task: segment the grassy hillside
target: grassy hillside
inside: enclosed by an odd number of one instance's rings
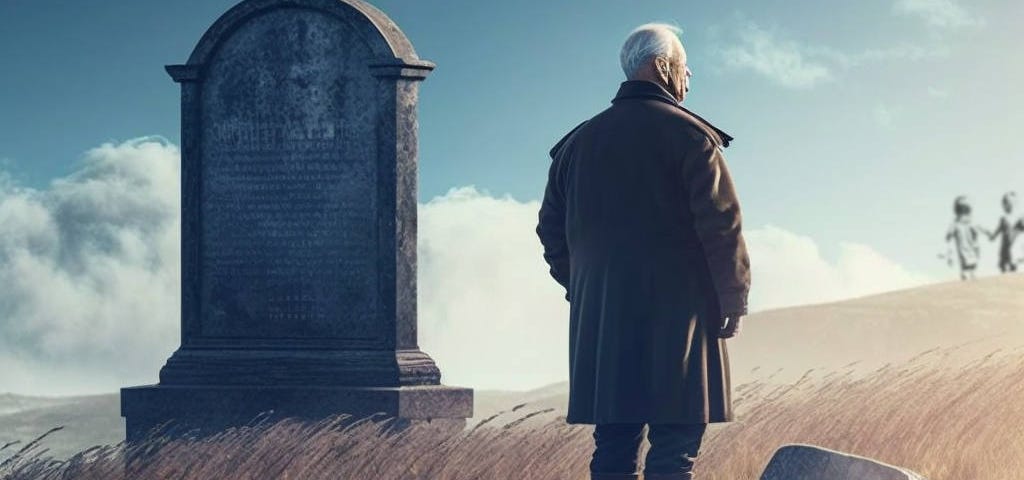
[[[902,365],[885,367],[863,377],[840,371],[820,378],[808,376],[787,386],[754,382],[736,388],[738,421],[711,427],[697,462],[698,475],[705,480],[755,480],[776,447],[786,443],[810,443],[875,458],[918,471],[932,480],[987,479],[1019,479],[1024,463],[1024,437],[1018,429],[1024,422],[1024,374],[1018,366],[1024,361],[1022,350],[990,356],[956,368],[940,368],[934,361],[948,352],[939,349]],[[131,464],[126,478],[227,479],[285,478],[340,479],[586,479],[592,444],[590,425],[565,425],[563,412],[540,410],[529,404],[519,409],[520,419],[509,421],[487,420],[458,435],[441,438],[418,426],[395,436],[380,435],[375,424],[368,422],[342,429],[329,421],[313,424],[285,422],[263,428],[231,430],[213,439],[199,442],[185,440],[147,446],[157,449],[147,462]],[[0,479],[71,478],[123,478],[121,449],[114,447],[89,452],[64,464],[25,455],[0,467]]]
[[[776,447],[785,443],[811,443],[870,457],[925,473],[929,479],[1019,479],[1024,465],[1024,436],[1018,432],[1024,418],[1024,306],[1024,275],[1013,275],[965,283],[949,283],[835,303],[769,311],[750,316],[742,336],[729,342],[734,369],[748,378],[735,383],[737,422],[712,425],[697,463],[701,478],[727,480],[755,479]],[[342,430],[326,422],[310,425],[289,422],[261,429],[235,430],[206,443],[171,442],[148,463],[129,473],[140,478],[426,478],[433,479],[492,478],[585,479],[592,446],[592,426],[564,424],[565,382],[529,392],[477,392],[477,415],[463,434],[442,439],[415,427],[395,437],[380,436],[372,424]],[[0,467],[0,479],[51,478],[122,478],[118,446],[89,452],[71,463],[52,463],[28,453]],[[99,396],[88,402],[53,405],[0,417],[0,433],[20,415],[22,432],[42,432],[55,425],[84,420],[78,417],[117,419],[116,396]],[[74,429],[67,428],[42,441],[43,448]],[[96,432],[102,425],[82,423],[75,428]],[[69,417],[47,416],[63,408]],[[0,452],[0,459],[10,455],[11,448]]]

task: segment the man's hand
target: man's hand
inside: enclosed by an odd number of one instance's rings
[[[742,324],[743,315],[724,315],[721,324],[722,325],[718,333],[718,338],[730,338],[740,333]]]

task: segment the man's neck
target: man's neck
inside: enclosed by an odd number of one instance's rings
[[[668,96],[678,101],[677,97],[673,94],[660,78],[646,71],[642,72],[633,78],[629,78],[628,80],[635,81],[643,81],[647,82],[652,83],[660,88],[665,91]]]

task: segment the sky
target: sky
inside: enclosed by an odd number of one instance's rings
[[[482,388],[526,389],[565,379],[566,309],[557,286],[548,278],[533,231],[549,163],[547,151],[567,130],[607,107],[622,78],[617,52],[630,29],[645,22],[664,21],[681,26],[693,76],[687,106],[736,138],[725,153],[739,193],[753,266],[752,309],[828,301],[955,278],[956,272],[938,259],[956,195],[969,195],[979,223],[995,227],[1003,192],[1024,189],[1024,170],[1015,137],[1024,124],[1024,65],[1017,48],[1024,38],[1015,21],[1024,15],[1024,4],[1007,0],[741,1],[523,1],[512,2],[375,0],[411,39],[420,57],[438,64],[420,88],[420,344],[441,366],[447,382]],[[11,367],[0,373],[0,391],[58,394],[110,391],[127,384],[152,383],[160,366],[177,345],[179,96],[163,65],[183,63],[206,28],[236,2],[229,0],[59,2],[52,0],[0,0],[0,285],[0,360]],[[995,244],[984,242],[982,274],[994,274]],[[466,340],[502,337],[501,345]]]

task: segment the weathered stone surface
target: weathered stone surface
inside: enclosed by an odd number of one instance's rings
[[[762,475],[760,480],[925,480],[923,476],[902,468],[889,465],[867,458],[840,452],[812,445],[793,444],[781,447],[776,451]]]
[[[383,342],[385,326],[379,315],[377,213],[380,206],[377,197],[377,81],[368,68],[372,53],[346,23],[316,10],[280,8],[250,19],[224,40],[207,67],[200,91],[202,134],[199,151],[199,285],[199,334],[204,337],[281,338],[325,338],[370,342]]]
[[[267,405],[296,414],[352,411],[406,415],[405,403],[424,405],[421,416],[458,418],[471,416],[472,390],[440,386],[441,374],[432,358],[418,348],[416,331],[417,87],[434,65],[419,59],[405,35],[382,13],[361,0],[245,0],[223,15],[203,36],[186,64],[166,67],[182,91],[182,344],[160,371],[160,384],[123,389],[122,406],[131,436],[161,417],[244,417]],[[238,400],[213,409],[218,393]]]

